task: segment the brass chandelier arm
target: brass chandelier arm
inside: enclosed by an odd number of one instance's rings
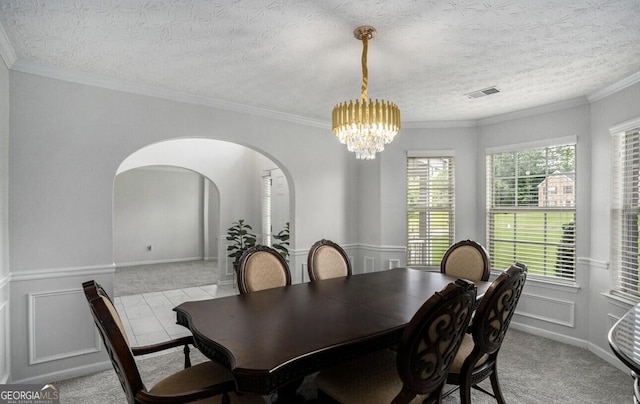
[[[368,84],[368,74],[367,63],[368,41],[368,35],[362,35],[361,39],[363,43],[362,62],[362,71],[363,77],[362,81],[361,94],[362,101],[365,102],[368,100],[367,90]]]

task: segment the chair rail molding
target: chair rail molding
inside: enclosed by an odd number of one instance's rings
[[[11,274],[11,282],[20,282],[58,278],[73,277],[89,275],[103,275],[114,274],[116,269],[115,264],[110,264],[102,265],[79,267],[55,268],[14,272]]]
[[[1,290],[5,287],[10,284],[11,280],[11,273],[8,274],[0,278],[0,290]],[[0,296],[2,296],[1,293]]]

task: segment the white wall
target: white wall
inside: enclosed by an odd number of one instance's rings
[[[94,278],[112,288],[113,260],[112,202],[114,177],[123,160],[139,149],[177,138],[217,139],[247,146],[265,155],[283,170],[290,184],[292,219],[292,272],[299,282],[309,246],[320,238],[329,238],[346,246],[358,272],[383,269],[393,264],[403,265],[406,240],[406,150],[452,150],[456,158],[456,238],[484,239],[484,156],[485,148],[574,135],[578,140],[578,267],[577,286],[558,287],[529,280],[513,326],[586,347],[615,363],[607,348],[604,330],[629,306],[602,296],[608,289],[608,191],[608,127],[636,116],[640,108],[640,84],[589,104],[584,99],[482,121],[477,128],[464,123],[442,124],[440,128],[406,128],[376,161],[358,161],[331,135],[330,129],[165,100],[87,86],[10,71],[10,101],[9,210],[11,289],[12,380],[24,382],[54,380],[56,375],[94,371],[97,360],[105,360],[94,335],[86,331],[93,329],[79,288],[82,281]],[[247,212],[251,205],[240,199],[225,201],[221,187],[221,225],[223,230],[241,215],[254,213],[259,223],[260,212]],[[77,339],[56,337],[57,330],[77,330]],[[247,169],[243,165],[230,163],[238,171]]]
[[[586,347],[590,317],[588,305],[590,282],[589,270],[583,265],[590,257],[591,210],[590,197],[591,190],[590,169],[589,165],[591,152],[590,107],[586,99],[580,99],[557,106],[559,109],[548,111],[543,110],[534,115],[485,123],[478,128],[478,133],[476,181],[483,185],[478,187],[479,203],[476,210],[477,217],[485,218],[485,157],[487,148],[515,145],[527,145],[549,139],[573,137],[577,140],[576,154],[577,228],[577,246],[576,250],[578,265],[575,285],[559,286],[537,281],[530,277],[520,300],[518,313],[513,320],[523,329],[542,333],[547,336]],[[479,233],[485,238],[486,225],[484,221],[478,224]]]
[[[476,169],[476,128],[464,127],[424,128],[404,128],[391,144],[385,146],[385,150],[372,161],[363,161],[358,163],[358,205],[355,209],[359,219],[359,231],[360,249],[358,259],[365,272],[406,265],[407,222],[406,209],[406,157],[408,151],[442,151],[454,155],[456,167],[455,175],[456,191],[455,236],[457,240],[465,238],[478,239],[475,221],[475,208],[477,204],[476,183],[473,173]]]
[[[10,375],[9,346],[9,283],[10,277],[9,252],[8,196],[9,172],[9,135],[10,131],[9,122],[10,101],[9,96],[9,72],[0,54],[0,384],[6,383]]]
[[[183,169],[164,167],[146,167],[129,170],[117,175],[114,190],[114,262],[118,265],[137,265],[146,263],[196,260],[204,258],[204,243],[205,227],[209,224],[204,222],[204,179],[200,174]]]
[[[613,298],[607,294],[610,281],[609,263],[610,259],[610,196],[611,136],[610,129],[624,122],[640,117],[640,84],[636,84],[592,103],[591,108],[591,139],[592,145],[590,159],[591,191],[587,197],[591,203],[591,222],[589,259],[587,268],[591,279],[591,288],[589,292],[589,313],[590,317],[588,340],[603,351],[610,355],[610,350],[606,341],[608,329],[630,308],[630,303]]]
[[[79,340],[56,338],[56,331],[70,329],[87,331],[93,328],[80,288],[81,282],[94,278],[111,290],[113,274],[113,181],[119,166],[130,155],[148,145],[177,138],[220,139],[247,146],[262,153],[282,168],[291,184],[294,237],[292,244],[297,249],[291,261],[293,276],[300,274],[307,250],[312,243],[328,234],[342,242],[356,242],[357,222],[344,208],[353,205],[351,187],[356,180],[352,169],[353,157],[331,134],[330,129],[265,118],[82,85],[16,72],[10,72],[11,131],[9,165],[10,181],[9,190],[10,228],[12,341],[16,341],[11,350],[12,380],[21,382],[57,380],[60,371],[71,369],[80,372],[92,371],[97,360],[104,360],[103,353],[91,353],[100,348],[93,337],[86,334]],[[221,212],[231,212],[221,218],[220,228],[225,229],[244,212],[245,201],[239,198],[221,202]],[[29,319],[41,316],[56,305],[66,309],[37,324]],[[231,168],[245,170],[240,160]]]

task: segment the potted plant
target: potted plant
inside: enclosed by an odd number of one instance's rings
[[[273,243],[272,247],[279,252],[282,257],[287,261],[289,254],[288,250],[290,235],[289,226],[289,222],[287,222],[284,229],[283,229],[278,233],[273,235],[273,238],[280,241],[279,243]]]
[[[231,224],[233,225],[227,230],[227,235],[226,240],[230,241],[231,245],[227,246],[228,257],[233,259],[234,272],[236,270],[243,252],[256,245],[256,235],[249,231],[253,229],[249,224],[245,223],[243,219],[241,219]]]

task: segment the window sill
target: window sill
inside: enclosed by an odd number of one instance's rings
[[[573,281],[558,281],[537,276],[533,275],[528,275],[526,282],[526,285],[531,285],[539,287],[577,294],[582,287]],[[502,271],[497,271],[493,270],[492,273],[496,278]]]
[[[631,299],[607,292],[604,292],[600,294],[608,299],[612,303],[618,306],[620,306],[626,309],[629,309],[639,303],[640,299],[636,300]]]

